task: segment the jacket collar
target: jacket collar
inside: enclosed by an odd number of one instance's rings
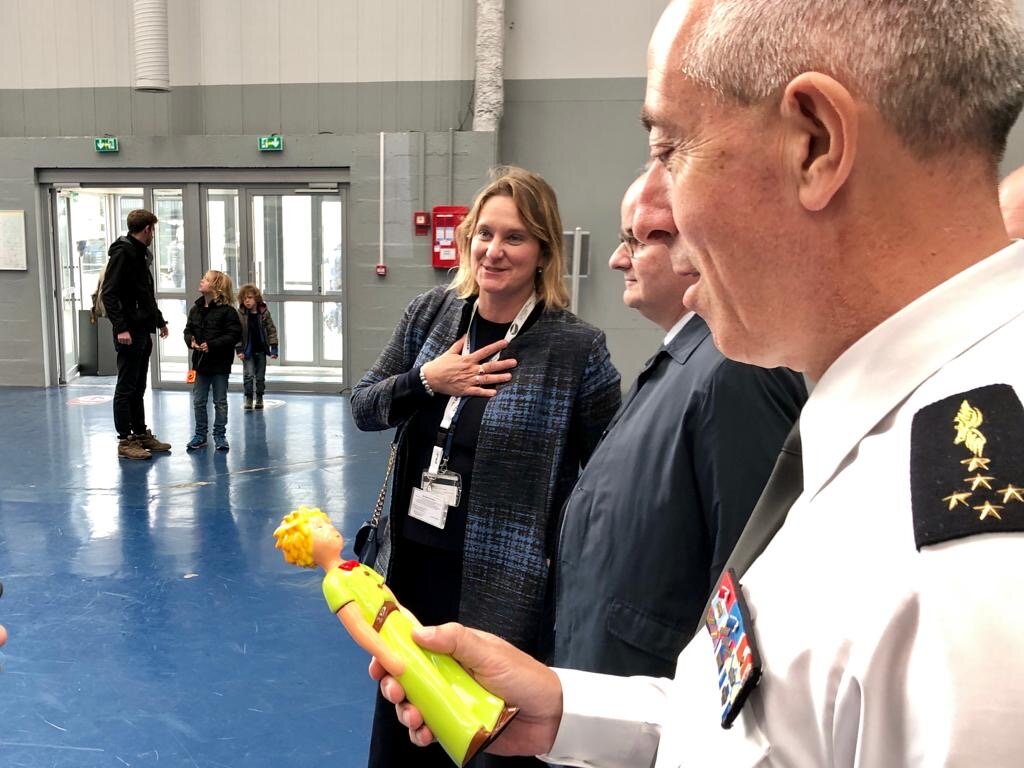
[[[121,239],[131,246],[135,253],[147,259],[150,259],[150,250],[148,246],[129,234],[121,235]]]
[[[676,334],[668,345],[663,347],[673,359],[680,365],[684,365],[695,351],[710,335],[710,330],[705,321],[699,315],[693,315]]]
[[[194,305],[202,309],[206,307],[206,301],[204,296],[200,295],[194,302]],[[218,301],[216,300],[209,305],[210,307],[219,306],[223,305]]]

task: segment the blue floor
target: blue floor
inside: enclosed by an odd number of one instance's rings
[[[229,394],[228,453],[183,450],[192,430],[190,392],[147,393],[147,416],[154,433],[173,444],[173,453],[135,462],[117,460],[108,387],[0,389],[0,577],[4,585],[0,618],[11,634],[0,654],[0,766],[61,768],[156,766],[199,768],[275,768],[364,765],[375,687],[365,674],[368,659],[329,612],[321,596],[319,574],[284,564],[271,534],[283,514],[301,504],[321,506],[350,540],[373,506],[384,471],[390,433],[359,433],[352,424],[346,397],[273,394],[264,412],[242,412],[240,394]]]

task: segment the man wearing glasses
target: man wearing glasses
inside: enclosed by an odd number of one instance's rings
[[[802,377],[785,368],[769,370],[727,360],[716,347],[706,323],[683,306],[682,295],[698,278],[674,273],[667,247],[662,243],[643,244],[633,236],[634,220],[649,228],[671,228],[671,207],[640,198],[642,179],[635,181],[622,200],[620,242],[608,265],[624,274],[623,302],[666,331],[664,342],[642,370],[580,478],[565,508],[557,552],[554,665],[619,675],[671,676],[678,654],[692,635],[710,592],[770,474],[784,440],[808,395]]]

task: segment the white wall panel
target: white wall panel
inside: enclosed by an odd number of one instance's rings
[[[200,0],[172,0],[168,5],[169,60],[171,84],[186,86],[201,84],[202,63],[201,48],[201,14],[199,6]]]
[[[359,27],[357,21],[358,0],[335,0],[335,2],[321,2],[318,6],[318,22],[315,39],[316,45],[318,82],[352,82],[356,80],[358,53]]]
[[[21,60],[21,88],[57,88],[58,78],[56,35],[54,33],[55,10],[53,0],[22,0],[17,6],[15,18],[20,36]]]
[[[240,40],[240,72],[242,80],[233,82],[252,83],[274,83],[279,81],[281,69],[282,35],[280,23],[292,13],[280,13],[279,0],[245,0],[245,16],[236,20],[241,35]],[[296,2],[291,5],[300,5]]]
[[[280,67],[274,79],[259,81],[266,83],[318,83],[317,64],[318,60],[317,49],[319,43],[320,9],[325,5],[314,0],[292,0],[280,6],[279,24],[278,28],[280,37]],[[251,76],[246,71],[246,77]]]
[[[55,18],[66,19],[68,23],[52,25],[50,32],[54,37],[56,55],[55,62],[57,69],[57,88],[80,88],[92,86],[91,68],[83,71],[80,61],[83,51],[87,50],[91,51],[93,46],[80,44],[83,36],[78,12],[81,7],[73,0],[53,0]],[[81,8],[87,12],[88,8]]]
[[[0,88],[23,88],[22,63],[22,37],[20,28],[17,20],[19,16],[20,0],[0,0],[0,18],[4,19],[0,26]]]
[[[77,45],[91,48],[92,68],[81,76],[87,80],[82,87],[130,87],[133,80],[133,48],[132,5],[130,0],[88,0],[77,4],[83,6],[85,13],[78,31],[79,37]],[[61,18],[58,23],[63,25],[73,23]],[[57,87],[55,83],[46,87]]]
[[[200,4],[201,51],[202,63],[201,83],[210,85],[243,83],[242,60],[242,41],[248,34],[243,36],[242,27],[246,24],[247,14],[243,14],[244,3],[240,0],[209,0]]]
[[[528,79],[645,77],[645,59],[647,43],[659,16],[667,5],[667,0],[578,0],[542,3],[531,0],[506,0],[506,31],[505,74],[507,79]]]
[[[170,0],[168,7],[171,86],[300,83],[338,83],[465,80],[473,77],[475,0]],[[132,22],[133,0],[0,0],[0,89],[46,89],[132,86],[134,76]],[[537,10],[544,17],[549,11],[538,3]]]

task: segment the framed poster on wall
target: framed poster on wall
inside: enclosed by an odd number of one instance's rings
[[[0,210],[0,270],[27,270],[27,261],[24,210]]]

